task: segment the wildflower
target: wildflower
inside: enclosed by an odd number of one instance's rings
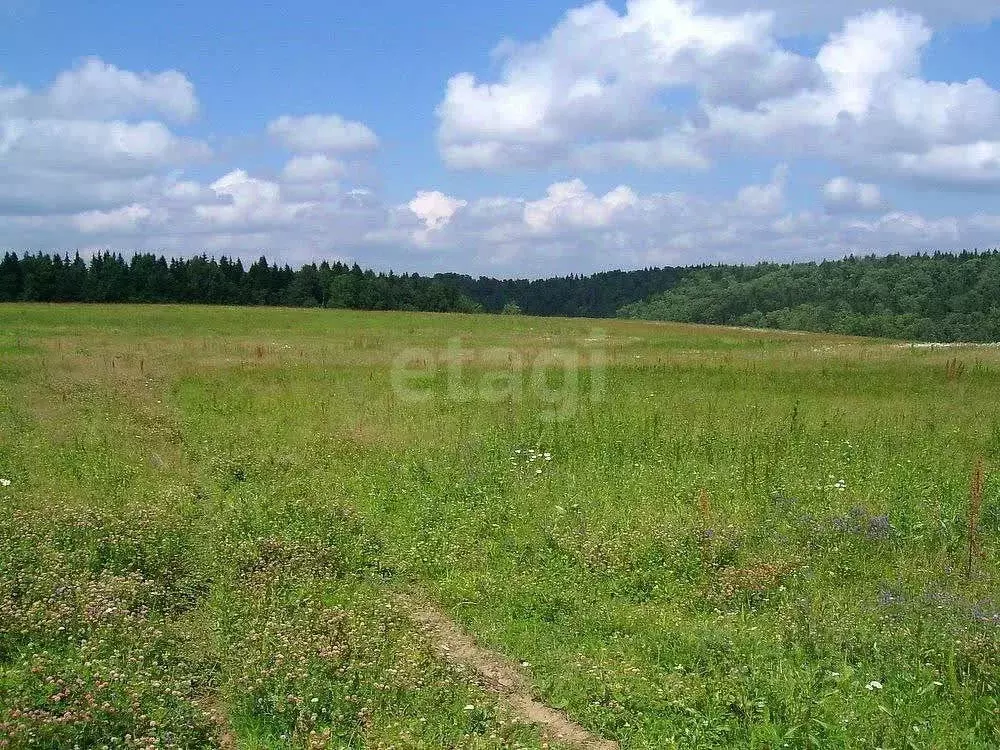
[[[475,709],[475,706],[472,704],[468,704],[464,706],[464,710],[470,711]]]
[[[882,683],[876,680],[872,680],[865,686],[867,690],[872,691],[877,690],[881,690],[883,687]]]
[[[0,478],[0,487],[9,487],[12,483],[10,479],[4,478]]]

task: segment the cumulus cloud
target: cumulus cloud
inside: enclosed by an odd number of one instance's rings
[[[363,123],[346,120],[337,114],[313,114],[300,117],[284,115],[269,123],[268,132],[280,142],[291,150],[299,152],[321,152],[344,153],[372,150],[378,146],[378,138],[370,128]]]
[[[289,182],[306,183],[324,182],[337,179],[345,174],[346,168],[343,163],[324,154],[313,154],[309,155],[296,156],[289,160],[283,169],[282,174],[283,178]]]
[[[280,165],[255,171],[214,157],[207,145],[179,129],[199,111],[192,84],[180,72],[130,72],[96,59],[84,60],[39,89],[13,84],[0,86],[0,229],[9,247],[47,249],[101,247],[273,257],[292,263],[336,256],[383,268],[536,276],[645,265],[841,256],[846,253],[995,246],[1000,215],[986,211],[958,216],[889,209],[878,185],[856,180],[911,181],[942,187],[1000,188],[1000,93],[983,80],[936,81],[924,79],[920,64],[932,30],[926,19],[900,11],[864,12],[830,31],[814,56],[804,56],[782,46],[780,17],[736,1],[632,0],[619,12],[600,1],[571,11],[542,39],[527,44],[506,43],[497,50],[498,75],[482,79],[465,72],[452,77],[438,108],[440,151],[449,166],[487,170],[558,166],[552,185],[524,194],[510,188],[488,197],[453,196],[429,187],[402,201],[388,201],[372,186],[380,183],[367,159],[380,142],[369,126],[334,115],[278,116],[265,126],[278,153],[260,161]],[[732,184],[735,167],[706,196],[678,187],[649,192],[620,175],[609,185],[591,173],[622,165],[689,171],[747,155],[776,165],[773,171]],[[790,194],[789,178],[799,156],[835,164],[837,176],[812,194]]]
[[[416,219],[419,224],[399,233],[390,229],[385,237],[397,236],[404,240],[408,240],[418,246],[423,247],[431,243],[432,235],[446,227],[458,211],[468,205],[467,201],[449,196],[437,191],[418,191],[415,197],[405,205],[405,209]],[[397,228],[408,223],[405,218],[401,221],[397,218]],[[404,207],[398,207],[394,213],[398,216]],[[377,231],[371,236],[377,236],[379,232]]]
[[[199,106],[191,83],[178,71],[133,73],[92,58],[60,74],[49,87],[36,91],[19,84],[0,88],[0,214],[49,216],[69,212],[83,213],[83,226],[98,226],[103,219],[86,211],[105,211],[147,200],[172,169],[209,158],[210,151],[206,143],[176,134],[154,115],[184,122],[195,115]]]
[[[148,224],[162,222],[166,217],[166,212],[161,209],[154,210],[146,206],[134,203],[117,209],[107,211],[93,210],[80,213],[73,217],[74,224],[84,233],[100,233],[115,234],[132,232]]]
[[[782,153],[821,154],[848,166],[862,166],[894,177],[943,183],[1000,183],[1000,93],[978,78],[962,83],[930,82],[917,77],[921,52],[932,34],[921,18],[883,10],[852,19],[821,48],[816,58],[825,82],[822,87],[806,89],[790,97],[767,101],[751,112],[724,106],[707,108],[708,132],[715,138]]]
[[[879,187],[873,184],[858,182],[848,177],[841,176],[832,179],[826,183],[823,189],[824,204],[828,212],[872,212],[884,208],[884,202]]]
[[[34,90],[22,85],[0,86],[0,226],[8,247],[46,249],[113,247],[125,250],[148,248],[188,254],[194,251],[237,253],[330,253],[331,235],[357,239],[384,221],[388,209],[361,190],[342,190],[337,181],[351,171],[336,155],[371,149],[378,141],[367,127],[334,116],[284,117],[271,122],[271,133],[297,151],[277,175],[254,175],[243,169],[230,168],[213,180],[200,181],[184,175],[190,165],[208,166],[212,153],[204,142],[175,133],[166,121],[187,121],[197,114],[198,103],[189,80],[177,71],[135,73],[92,58],[56,76],[51,85]]]
[[[290,203],[283,200],[280,186],[274,182],[252,177],[244,170],[240,169],[228,173],[211,184],[210,188],[220,200],[217,204],[198,204],[193,208],[197,217],[211,224],[239,228],[256,227],[260,225],[285,224],[297,220],[314,205],[310,203]]]
[[[438,191],[418,191],[416,197],[407,204],[408,209],[419,218],[428,230],[438,229],[446,225],[454,215],[457,210],[467,205],[466,201],[448,196]]]
[[[765,10],[775,13],[777,29],[784,34],[825,31],[838,27],[846,16],[858,15],[880,4],[867,0],[840,0],[835,3],[824,0],[705,0],[705,7],[710,10],[729,13],[751,10]],[[1000,6],[991,0],[898,0],[891,4],[899,9],[923,16],[935,25],[943,25],[984,22],[1000,17]]]
[[[481,81],[468,72],[451,77],[438,110],[440,151],[451,167],[492,170],[565,164],[594,171],[628,163],[646,167],[704,168],[720,155],[746,149],[786,158],[821,155],[842,166],[882,172],[888,177],[945,184],[1000,184],[1000,92],[979,78],[957,83],[922,79],[919,63],[933,32],[923,17],[894,10],[867,12],[843,22],[812,58],[784,49],[777,38],[774,13],[750,10],[746,3],[701,6],[690,0],[630,0],[621,14],[600,1],[571,11],[539,42],[504,45],[500,50],[500,71],[496,81]]]
[[[438,110],[441,154],[454,167],[494,168],[559,162],[592,163],[596,153],[627,160],[640,156],[647,166],[690,166],[701,160],[686,140],[669,134],[685,128],[680,115],[659,105],[663,92],[680,87],[692,88],[708,99],[750,108],[765,98],[801,88],[815,79],[815,63],[780,49],[770,35],[771,16],[754,11],[731,16],[700,13],[693,3],[680,0],[632,0],[622,16],[600,1],[570,11],[545,39],[532,44],[508,45],[501,49],[502,71],[498,82],[480,82],[469,72],[452,76]]]
[[[962,216],[927,216],[911,211],[892,211],[876,204],[870,186],[843,178],[829,182],[824,191],[828,209],[789,209],[785,193],[789,168],[779,164],[768,181],[735,188],[729,196],[707,197],[683,191],[643,193],[628,185],[595,192],[580,178],[559,182],[532,196],[504,195],[467,199],[432,190],[419,192],[406,202],[390,204],[369,189],[341,189],[311,201],[290,196],[291,183],[235,169],[207,185],[187,178],[150,185],[143,200],[56,217],[0,216],[0,229],[22,247],[108,247],[187,253],[197,250],[252,259],[261,253],[293,264],[324,258],[353,259],[367,266],[427,272],[449,270],[507,276],[539,276],[625,267],[771,259],[838,257],[850,253],[990,246],[1000,228],[1000,215],[985,213]]]
[[[438,270],[445,264],[468,272],[501,275],[546,275],[624,267],[770,259],[835,258],[847,254],[909,249],[953,249],[988,245],[1000,227],[1000,216],[983,214],[966,217],[927,217],[915,212],[886,211],[883,204],[875,207],[869,185],[835,181],[831,190],[841,202],[839,210],[790,210],[784,205],[788,168],[779,164],[766,183],[742,186],[730,197],[711,199],[680,191],[642,194],[625,184],[603,193],[594,192],[580,179],[551,184],[542,196],[534,198],[499,196],[461,202],[445,195],[449,208],[448,218],[436,221],[433,232],[405,204],[387,214],[386,224],[365,235],[361,244],[372,257],[394,257],[427,271],[426,253],[434,250]],[[851,192],[858,206],[846,211],[847,192]],[[418,249],[421,255],[408,255],[406,248]]]
[[[778,213],[783,209],[785,200],[785,189],[788,172],[788,167],[785,163],[775,168],[770,182],[762,185],[752,184],[741,188],[737,194],[736,203],[738,208],[749,214],[766,215]]]
[[[82,61],[73,68],[60,73],[46,90],[35,93],[20,85],[0,89],[0,114],[8,117],[84,119],[98,120],[159,115],[181,122],[191,121],[197,113],[199,106],[193,84],[182,73],[172,70],[156,73],[127,71],[93,57]]]
[[[83,171],[102,174],[143,173],[152,168],[205,157],[209,151],[204,144],[177,136],[160,122],[139,122],[39,119],[35,120],[7,119],[0,122],[0,152],[7,163],[30,168]]]
[[[181,73],[173,70],[157,73],[144,72],[137,73],[120,69],[97,58],[89,58],[75,68],[59,74],[45,96],[47,108],[69,117],[89,116],[103,119],[137,115],[160,114],[182,122],[191,120],[197,114],[198,106],[193,84]]]
[[[577,179],[572,181],[554,184],[549,187],[545,197],[535,201],[529,201],[524,204],[523,222],[532,233],[547,234],[569,231],[604,228],[612,224],[615,219],[636,206],[638,201],[637,195],[628,186],[620,186],[600,197],[593,195],[581,180]]]

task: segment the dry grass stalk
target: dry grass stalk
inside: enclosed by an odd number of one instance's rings
[[[974,561],[980,554],[979,527],[980,522],[984,487],[984,466],[983,457],[978,457],[974,466],[970,488],[970,498],[967,522],[967,545],[966,578],[971,579],[974,572]]]
[[[964,373],[966,368],[964,363],[959,361],[957,358],[952,358],[946,362],[945,372],[947,381],[957,381]]]

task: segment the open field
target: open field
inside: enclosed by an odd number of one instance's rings
[[[1000,484],[993,473],[1000,457],[1000,349],[914,348],[873,340],[636,322],[275,309],[2,305],[0,309],[0,479],[0,639],[0,747],[559,747],[441,653],[398,603],[399,593],[440,606],[481,644],[506,656],[539,700],[624,748],[992,748],[1000,746]],[[979,456],[987,477],[970,537],[970,485]]]

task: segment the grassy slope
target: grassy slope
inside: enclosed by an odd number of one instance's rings
[[[972,459],[981,453],[994,465],[1000,450],[1000,352],[915,350],[867,340],[611,321],[592,321],[247,309],[4,306],[0,308],[0,476],[13,479],[1,512],[15,533],[0,541],[0,721],[25,736],[91,731],[104,738],[139,722],[161,740],[168,730],[182,746],[219,734],[203,715],[207,700],[225,708],[242,747],[317,743],[420,746],[538,744],[530,731],[503,723],[489,700],[440,663],[385,603],[388,587],[419,585],[438,599],[484,642],[526,663],[539,695],[627,747],[991,747],[997,745],[997,544],[1000,510],[995,483],[988,483],[976,576],[965,581],[965,512]],[[585,373],[570,418],[552,422],[536,394],[498,403],[448,397],[447,366],[439,367],[433,398],[413,404],[391,387],[392,360],[409,347],[445,353],[458,336],[466,348],[506,347],[505,361],[558,348],[608,357],[599,398]],[[57,701],[49,677],[80,683]],[[71,702],[76,720],[59,724],[53,706]],[[946,377],[946,361],[957,356],[966,367],[958,378]],[[466,385],[480,382],[482,362],[466,369]],[[528,449],[552,456],[530,461]]]

